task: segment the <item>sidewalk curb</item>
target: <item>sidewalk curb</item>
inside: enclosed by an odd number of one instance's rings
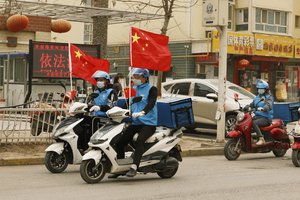
[[[44,157],[34,157],[32,158],[16,158],[0,159],[0,166],[9,166],[28,165],[39,165],[44,164]],[[219,155],[223,155],[223,147],[216,147],[214,148],[203,148],[195,150],[186,150],[181,152],[182,157],[187,157],[206,156]]]
[[[44,157],[38,157],[34,158],[20,158],[4,159],[0,159],[0,166],[7,166],[24,165],[39,165],[44,163]]]

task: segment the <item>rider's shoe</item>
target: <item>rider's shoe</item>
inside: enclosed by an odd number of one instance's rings
[[[263,137],[259,137],[259,141],[255,144],[257,145],[261,145],[265,143],[265,141]]]
[[[137,173],[137,171],[135,169],[131,168],[130,169],[126,174],[127,177],[134,177]]]

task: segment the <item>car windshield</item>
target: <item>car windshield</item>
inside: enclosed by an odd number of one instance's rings
[[[242,87],[234,86],[229,86],[228,88],[235,92],[239,93],[252,99],[256,96],[254,95],[243,88]]]
[[[241,99],[245,98],[249,98],[253,99],[255,96],[255,95],[243,88],[228,81],[226,83],[227,87],[229,90],[227,92],[228,96],[229,96],[233,98],[234,98],[234,93],[238,93],[239,94],[239,98]],[[214,87],[218,88],[218,79],[212,79],[208,80],[208,78],[207,81],[209,81],[213,86],[214,84]]]

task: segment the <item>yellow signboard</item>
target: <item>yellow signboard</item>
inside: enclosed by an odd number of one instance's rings
[[[259,34],[255,34],[255,44],[256,42],[255,48],[255,55],[268,56],[280,57],[284,57],[293,58],[294,54],[294,42],[295,40],[291,38],[282,36],[274,36]]]
[[[294,39],[289,37],[283,36],[273,36],[261,34],[249,34],[232,32],[228,32],[227,41],[227,48],[228,54],[256,55],[265,56],[284,57],[289,58],[293,58],[295,49],[296,49],[295,56],[296,58],[300,58],[300,39]],[[213,31],[212,36],[212,52],[219,52],[220,46],[220,40],[219,42],[220,37],[217,31]],[[296,46],[294,49],[295,43],[296,40]]]
[[[227,48],[228,54],[237,54],[250,55],[254,55],[255,40],[253,34],[246,34],[242,33],[228,32],[227,41]],[[213,31],[212,38],[213,43],[212,44],[212,52],[219,52],[220,46],[219,35],[217,31]]]
[[[295,58],[300,58],[300,39],[295,39]]]

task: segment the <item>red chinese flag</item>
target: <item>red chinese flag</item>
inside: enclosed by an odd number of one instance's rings
[[[95,71],[100,70],[105,71],[109,73],[110,64],[109,61],[102,59],[95,58],[85,53],[73,44],[70,44],[70,52],[72,64],[71,67],[72,75],[83,79],[91,83],[91,84],[96,85],[96,80],[91,77],[94,73]]]
[[[139,29],[132,27],[131,29],[130,52],[130,63],[132,67],[140,68],[144,68],[152,70],[166,71],[170,71],[171,58],[171,54],[169,50],[168,45],[169,38],[166,36],[149,32]]]

